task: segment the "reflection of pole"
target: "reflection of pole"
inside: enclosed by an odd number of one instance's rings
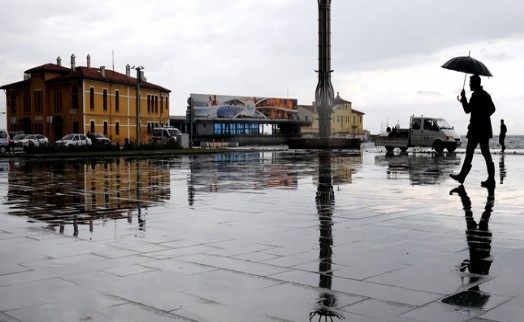
[[[195,188],[193,182],[193,164],[194,160],[191,160],[190,165],[190,172],[188,186],[188,200],[189,206],[193,206],[194,205],[195,193]]]
[[[319,287],[328,290],[321,294],[318,303],[318,308],[309,314],[311,322],[313,317],[319,316],[319,322],[322,317],[327,321],[328,317],[332,321],[333,317],[344,318],[332,310],[336,305],[337,301],[335,295],[330,292],[332,285],[332,249],[333,243],[332,228],[333,224],[332,217],[335,204],[334,194],[331,176],[331,156],[328,152],[319,154],[319,171],[317,191],[315,200],[320,223],[319,252]]]
[[[137,218],[139,225],[139,230],[141,231],[145,231],[145,220],[142,215],[141,208],[141,203],[142,199],[141,190],[142,185],[141,174],[141,169],[140,165],[141,161],[137,159],[137,176],[136,180],[137,184],[137,209],[138,213],[137,214]]]

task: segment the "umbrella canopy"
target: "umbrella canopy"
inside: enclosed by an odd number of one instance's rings
[[[452,70],[471,74],[475,74],[483,76],[487,76],[489,77],[493,76],[487,67],[481,62],[469,56],[460,56],[451,59],[441,66],[441,67]]]

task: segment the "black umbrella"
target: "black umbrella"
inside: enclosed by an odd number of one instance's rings
[[[441,66],[444,68],[456,71],[472,74],[476,74],[478,75],[491,77],[493,76],[487,67],[481,62],[469,56],[462,56],[456,57],[451,59]]]
[[[473,58],[468,54],[468,56],[461,56],[453,58],[449,60],[444,64],[440,67],[464,73],[469,74],[473,74],[491,77],[493,76],[487,67],[483,63],[478,60]],[[463,88],[464,90],[467,74],[464,78]]]

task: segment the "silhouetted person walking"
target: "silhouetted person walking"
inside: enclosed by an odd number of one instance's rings
[[[466,114],[470,114],[470,121],[467,134],[468,141],[466,149],[466,154],[462,168],[459,174],[450,174],[451,178],[458,181],[462,184],[471,169],[471,164],[476,147],[480,144],[481,151],[486,163],[488,175],[488,179],[480,184],[485,187],[495,187],[495,166],[489,148],[489,139],[493,137],[491,121],[490,117],[495,111],[495,107],[489,94],[485,91],[481,85],[481,80],[478,75],[470,76],[470,87],[472,94],[469,103],[466,98],[464,88],[462,91],[460,101]]]
[[[504,152],[506,147],[505,146],[505,140],[507,129],[503,119],[501,119],[499,141],[499,143],[501,146],[502,147],[501,152]]]

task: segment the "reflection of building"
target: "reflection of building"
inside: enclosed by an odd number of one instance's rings
[[[139,214],[141,209],[170,198],[170,178],[169,169],[155,166],[155,161],[143,160],[116,160],[105,162],[73,161],[35,162],[11,162],[9,171],[7,199],[12,206],[9,214],[25,216],[46,222],[53,227],[71,224],[76,225],[89,224],[92,232],[94,220],[123,219],[131,220],[135,211]]]
[[[217,154],[211,159],[206,160],[199,158],[197,162],[193,162],[191,168],[192,171],[190,181],[193,194],[198,191],[207,192],[224,192],[228,190],[256,190],[270,188],[296,188],[298,184],[296,169],[277,162],[280,154],[274,153],[255,152],[257,153],[239,153]],[[245,168],[242,164],[248,165]]]
[[[131,67],[127,65],[125,75],[103,67],[97,68],[91,67],[90,56],[87,56],[87,67],[75,66],[75,55],[71,55],[71,67],[62,66],[60,56],[57,60],[57,64],[45,64],[27,70],[23,81],[1,86],[6,92],[8,130],[44,134],[52,141],[59,140],[64,134],[94,132],[101,133],[109,137],[115,142],[123,143],[127,140],[135,141],[137,120],[136,107],[137,80],[131,76]],[[144,142],[153,127],[169,123],[169,90],[141,80],[140,85],[140,130],[141,141]]]
[[[331,115],[331,134],[335,136],[364,137],[363,120],[364,113],[353,109],[352,102],[345,100],[337,93],[334,102],[334,106]],[[318,135],[319,131],[319,117],[314,105],[299,105],[298,110],[298,115],[299,119],[312,122],[311,126],[305,126],[301,128],[302,134]]]

